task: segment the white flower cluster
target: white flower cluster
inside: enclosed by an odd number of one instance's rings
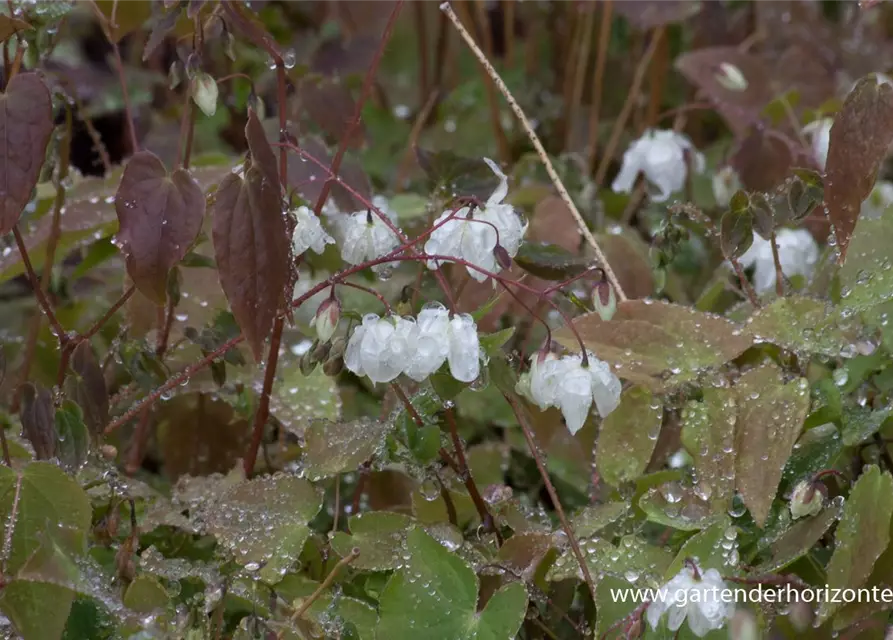
[[[801,275],[807,278],[811,277],[819,256],[819,248],[810,232],[804,229],[780,229],[775,233],[782,273],[789,278],[795,275]],[[760,294],[775,288],[776,274],[771,242],[754,233],[752,246],[738,259],[743,268],[754,267],[753,285],[756,291]]]
[[[685,157],[688,151],[692,167],[698,174],[705,170],[705,160],[703,155],[695,150],[688,137],[672,130],[648,130],[628,148],[623,157],[621,170],[611,185],[614,192],[631,193],[639,174],[642,173],[649,182],[656,186],[659,192],[651,197],[656,202],[666,201],[672,193],[680,190],[684,187],[689,167]]]
[[[594,401],[600,417],[606,417],[619,405],[622,384],[611,371],[609,365],[587,352],[588,367],[584,366],[581,355],[570,355],[559,358],[551,353],[536,353],[531,359],[530,371],[522,375],[518,383],[517,391],[527,397],[542,409],[553,407],[560,409],[570,433],[575,434],[583,426]]]
[[[402,373],[420,382],[438,370],[444,362],[448,361],[452,377],[463,382],[472,382],[480,373],[481,352],[476,324],[469,314],[457,314],[450,317],[449,311],[440,304],[434,303],[423,308],[416,319],[397,316],[382,317],[368,313],[350,337],[345,354],[345,367],[357,375],[369,377],[373,382],[390,382]]]
[[[341,251],[342,260],[354,266],[383,256],[392,251],[400,244],[399,237],[375,212],[364,210],[351,213],[343,213],[330,206],[323,211],[332,221]],[[388,218],[392,223],[396,223],[396,216],[389,206],[387,199],[382,196],[375,196],[371,203]]]
[[[294,254],[298,256],[311,249],[318,254],[324,253],[326,244],[334,244],[335,240],[323,229],[318,216],[307,206],[301,206],[290,212],[295,221],[295,227],[293,237]]]
[[[527,227],[511,205],[502,203],[508,193],[507,178],[492,159],[484,158],[489,167],[500,178],[500,183],[488,199],[483,208],[464,207],[455,213],[452,218],[445,222],[453,212],[446,211],[435,221],[435,225],[443,224],[432,232],[424,247],[425,254],[453,256],[493,273],[498,273],[501,269],[494,253],[498,244],[513,258],[517,253]],[[486,274],[466,266],[469,275],[480,283],[489,278]],[[437,269],[443,261],[433,260],[428,263],[429,269]]]
[[[734,613],[734,603],[724,601],[730,599],[727,595],[724,599],[722,594],[731,592],[716,569],[710,569],[705,572],[687,565],[663,587],[658,591],[662,596],[651,603],[646,610],[646,616],[651,628],[655,631],[661,618],[666,612],[668,629],[676,632],[687,618],[690,630],[698,637],[704,637],[709,631],[722,628]]]

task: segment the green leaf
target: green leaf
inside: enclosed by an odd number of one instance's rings
[[[634,480],[645,471],[657,441],[662,422],[663,412],[663,404],[646,388],[638,386],[629,389],[623,393],[618,407],[603,420],[599,433],[596,454],[596,465],[604,479],[613,486]]]
[[[480,346],[486,355],[492,356],[508,342],[513,337],[516,327],[512,326],[493,333],[480,335]]]
[[[720,228],[720,241],[723,254],[727,259],[738,258],[748,250],[753,242],[753,235],[754,217],[747,208],[736,210],[729,210],[722,216]]]
[[[639,498],[638,505],[645,513],[649,521],[675,528],[684,531],[693,531],[703,529],[716,520],[717,515],[714,511],[713,506],[708,500],[710,496],[697,487],[686,486],[677,481],[670,481],[659,486],[650,488]]]
[[[784,468],[800,433],[810,402],[808,383],[803,377],[785,384],[781,370],[774,363],[768,363],[742,374],[735,387],[738,399],[738,422],[735,446],[736,451],[735,470],[737,488],[758,526],[762,527],[766,522]]]
[[[63,527],[70,529],[74,536],[83,539],[91,524],[92,511],[88,497],[76,482],[57,466],[46,462],[32,462],[19,471],[0,465],[0,526],[3,540],[7,537],[7,527],[13,526],[12,545],[8,563],[8,571],[13,574],[20,569],[28,558],[40,545],[41,533]],[[17,503],[15,517],[10,519],[14,503]]]
[[[350,534],[337,531],[332,538],[331,543],[333,550],[343,557],[348,556],[355,546],[361,553],[351,565],[357,569],[369,571],[382,571],[396,569],[402,562],[401,554],[397,552],[405,542],[407,533],[415,524],[414,520],[406,515],[382,511],[359,514],[350,518],[349,523]]]
[[[416,146],[416,156],[420,166],[426,174],[433,188],[445,191],[448,195],[475,196],[485,200],[499,184],[499,179],[482,159],[462,157],[449,150],[432,152]]]
[[[795,295],[777,299],[769,305],[760,309],[748,320],[747,329],[754,337],[756,341],[772,343],[799,353],[820,354],[837,357],[849,350],[858,337],[857,328],[853,322],[844,318],[840,311],[825,302]]]
[[[164,587],[158,579],[150,575],[139,575],[128,587],[123,598],[123,602],[126,607],[138,613],[147,614],[160,610],[166,609],[170,603],[170,597]]]
[[[784,568],[799,558],[809,553],[813,547],[825,534],[841,515],[841,509],[837,506],[832,504],[817,515],[798,521],[772,544],[769,550],[771,557],[759,565],[759,572],[772,573]]]
[[[629,511],[630,505],[625,502],[610,502],[602,504],[585,507],[571,518],[572,527],[578,538],[589,538],[622,517]]]
[[[4,589],[0,599],[0,608],[13,624],[17,632],[25,639],[54,640],[62,637],[74,597],[74,593],[68,589],[54,584],[32,582],[21,580],[12,580]]]
[[[893,260],[891,260],[889,248],[893,242],[893,209],[888,208],[879,219],[861,219],[850,241],[845,264],[840,268],[839,275],[841,290],[841,306],[858,311],[864,311],[893,299]]]
[[[614,366],[615,371],[620,377],[655,388],[677,384],[694,378],[705,369],[718,366],[739,355],[751,345],[751,338],[747,336],[735,325],[723,318],[669,303],[649,300],[629,300],[618,304],[615,316],[609,321],[604,321],[595,313],[578,317],[574,323],[588,349]],[[554,333],[555,340],[570,350],[577,351],[580,347],[572,332],[565,328]],[[664,384],[658,377],[668,371],[676,376]]]
[[[839,432],[834,424],[829,423],[806,430],[798,440],[784,470],[778,494],[783,495],[788,493],[798,481],[808,478],[819,471],[829,468],[842,450],[842,439]]]
[[[682,442],[693,458],[696,472],[696,482],[700,492],[713,506],[713,512],[719,514],[725,512],[734,493],[735,431],[737,404],[734,392],[726,386],[704,387],[702,402],[690,401],[683,412]]]
[[[226,491],[208,515],[208,532],[217,537],[218,541],[233,554],[237,562],[249,569],[260,569],[259,574],[264,581],[276,582],[298,557],[310,532],[308,523],[319,512],[322,502],[320,493],[306,480],[284,474],[256,479],[240,484]]]
[[[658,586],[667,567],[672,560],[672,554],[662,547],[654,546],[636,535],[629,535],[620,539],[619,543],[615,545],[606,540],[595,538],[581,543],[581,549],[592,576],[614,575],[619,577],[636,576],[638,583],[642,585]],[[575,556],[568,548],[556,561],[547,574],[547,580],[554,581],[573,579],[582,580],[582,574]]]
[[[527,594],[523,583],[513,583],[504,586],[492,596],[480,614],[476,613],[478,596],[478,578],[470,566],[456,554],[450,552],[432,537],[420,529],[414,529],[407,535],[406,548],[408,559],[390,579],[381,595],[379,606],[380,618],[376,633],[377,638],[407,639],[424,635],[441,640],[454,640],[512,638],[518,633],[527,608]]]
[[[90,443],[90,438],[87,427],[84,422],[80,406],[67,399],[55,413],[55,424],[57,436],[57,454],[61,462],[70,469],[78,469],[86,460]]]
[[[854,446],[864,442],[880,430],[891,415],[891,409],[871,410],[869,407],[845,407],[842,416],[842,427],[841,431],[843,444],[847,446]]]
[[[514,260],[522,269],[535,276],[546,280],[563,281],[581,273],[587,269],[591,263],[591,259],[583,256],[576,256],[558,245],[523,242]]]
[[[869,576],[876,561],[888,546],[890,535],[890,524],[893,513],[893,477],[887,472],[882,473],[877,466],[872,465],[860,477],[853,487],[844,508],[843,515],[836,531],[834,552],[827,566],[827,584],[831,589],[859,588]],[[839,607],[841,603],[823,602],[818,609],[818,622],[825,622]]]
[[[343,472],[354,471],[364,462],[373,458],[383,452],[386,437],[393,427],[392,423],[362,419],[349,422],[314,421],[305,433],[304,458],[304,466],[310,480],[316,480]]]
[[[664,577],[667,581],[681,571],[687,558],[695,559],[702,569],[716,569],[725,574],[730,572],[730,567],[734,568],[738,565],[735,556],[732,552],[737,546],[738,529],[732,525],[728,516],[723,516],[720,520],[687,540],[664,573]]]
[[[338,421],[341,413],[341,401],[334,378],[325,375],[322,367],[318,367],[308,375],[301,373],[298,358],[288,357],[280,365],[279,372],[281,376],[274,388],[270,404],[271,412],[287,431],[301,437],[314,420]]]

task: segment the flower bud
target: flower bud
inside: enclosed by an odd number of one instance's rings
[[[329,357],[323,365],[323,371],[327,376],[332,377],[339,375],[344,368],[344,361],[342,356],[336,356],[332,357]]]
[[[497,244],[493,251],[496,261],[502,269],[509,270],[512,265],[512,259],[507,250],[501,245]]]
[[[593,304],[596,311],[602,320],[607,321],[611,319],[616,311],[617,305],[616,296],[613,288],[607,280],[601,280],[596,285],[593,294]]]
[[[748,86],[748,81],[740,69],[736,66],[727,62],[723,62],[719,64],[719,69],[715,76],[718,83],[728,90],[739,92],[746,90]]]
[[[787,614],[792,626],[797,632],[802,633],[811,628],[815,617],[815,613],[811,604],[798,600],[796,600],[790,604]]]
[[[791,496],[790,503],[790,509],[793,520],[794,519],[816,515],[822,510],[824,497],[818,486],[813,481],[801,481],[795,487]]]
[[[323,301],[320,305],[316,313],[314,320],[314,324],[319,340],[324,343],[329,342],[333,335],[340,319],[341,311],[341,306],[340,301],[336,298],[332,297]]]
[[[343,357],[346,350],[347,344],[347,340],[343,337],[339,336],[331,341],[331,345],[328,358],[339,357]]]
[[[193,77],[190,84],[191,95],[196,104],[202,111],[206,115],[210,117],[216,113],[218,94],[218,88],[215,79],[209,74],[199,71]]]
[[[324,361],[329,357],[330,349],[330,343],[317,340],[311,350],[312,354],[312,358],[314,362],[319,363]]]
[[[114,460],[117,456],[118,452],[116,448],[112,445],[105,444],[100,447],[100,451],[103,457],[108,460]]]
[[[313,348],[304,353],[299,360],[299,368],[303,376],[309,376],[315,369],[318,363],[318,361],[313,358]]]
[[[737,173],[734,168],[727,166],[718,170],[712,179],[712,188],[714,197],[718,206],[725,208],[730,204],[733,195],[741,189],[741,183]]]
[[[729,625],[729,636],[730,640],[759,640],[761,636],[755,617],[752,613],[744,609],[739,608],[734,613]]]

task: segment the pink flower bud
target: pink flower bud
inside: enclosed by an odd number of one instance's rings
[[[511,268],[512,264],[512,259],[507,250],[501,245],[497,244],[493,251],[495,259],[501,268],[507,270]]]
[[[323,342],[328,342],[332,337],[340,320],[341,308],[340,302],[337,298],[331,297],[322,302],[318,309],[314,319],[314,324],[319,340]]]
[[[615,313],[617,306],[616,298],[612,285],[606,280],[601,280],[596,285],[593,294],[593,304],[596,311],[603,321],[607,321],[611,319]]]

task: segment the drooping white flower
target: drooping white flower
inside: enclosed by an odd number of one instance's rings
[[[861,205],[860,215],[865,218],[874,219],[880,218],[886,210],[893,205],[893,183],[886,181],[878,181],[869,196]]]
[[[491,159],[483,159],[501,181],[482,208],[463,207],[450,218],[452,211],[444,211],[435,222],[435,226],[444,223],[432,232],[425,245],[425,254],[454,256],[492,273],[498,273],[501,269],[493,253],[498,243],[512,258],[517,254],[527,226],[510,204],[503,203],[508,191],[507,177]],[[469,274],[480,283],[489,276],[473,268],[466,267]],[[443,260],[431,260],[427,266],[432,269],[437,269]]]
[[[382,256],[390,252],[398,246],[399,238],[391,228],[376,214],[368,211],[359,211],[346,216],[337,223],[340,231],[341,255],[344,260],[350,264],[356,265]]]
[[[457,314],[450,319],[449,328],[449,350],[447,358],[452,376],[456,379],[463,382],[470,382],[476,379],[480,373],[480,345],[475,321],[470,314]]]
[[[730,166],[725,166],[717,171],[712,180],[712,188],[715,200],[718,206],[723,207],[728,206],[733,195],[742,188],[740,179],[734,168]]]
[[[828,154],[830,139],[830,132],[833,122],[833,118],[822,118],[809,123],[801,129],[810,143],[813,156],[817,163],[820,170],[824,171]]]
[[[412,320],[396,316],[381,318],[375,314],[369,314],[364,317],[361,325],[355,329],[348,342],[344,359],[346,368],[359,376],[367,376],[374,382],[391,382],[403,371],[411,353],[412,334],[415,329],[415,324]]]
[[[795,486],[791,496],[789,506],[792,518],[795,519],[812,516],[818,514],[823,509],[824,497],[818,486],[814,482],[808,481],[801,481]]]
[[[411,378],[420,382],[438,370],[445,361],[449,353],[449,330],[450,322],[448,310],[438,303],[423,308],[419,313],[413,338],[414,348],[404,372]]]
[[[687,136],[671,130],[648,130],[624,152],[621,170],[612,184],[612,191],[631,193],[639,174],[643,173],[646,179],[658,188],[658,193],[651,198],[657,203],[667,200],[673,192],[679,191],[684,186],[688,170],[685,155],[689,151],[693,169],[699,173],[704,172],[705,162],[703,155],[696,150]]]
[[[812,275],[819,256],[819,248],[810,232],[804,229],[781,229],[775,234],[783,274],[789,278],[795,275],[801,275],[808,278]],[[754,267],[753,285],[756,291],[762,293],[774,289],[776,280],[776,274],[771,242],[754,233],[753,244],[738,260],[744,268]]]
[[[553,407],[560,409],[570,432],[574,434],[583,426],[594,401],[598,413],[602,417],[609,415],[619,404],[622,385],[607,363],[597,359],[593,354],[587,353],[588,367],[583,366],[581,355],[570,355],[559,358],[551,354],[536,354],[532,357],[529,379],[520,389],[529,391],[529,398],[542,409]]]
[[[310,248],[317,254],[323,254],[326,244],[334,244],[335,240],[324,230],[318,217],[306,205],[290,211],[295,220],[295,226],[293,238],[293,243],[295,255],[301,255]]]
[[[722,628],[734,613],[734,606],[730,599],[731,592],[716,569],[703,570],[691,568],[688,564],[659,591],[660,595],[647,608],[646,617],[652,629],[656,629],[662,616],[667,613],[667,626],[672,631],[677,631],[686,619],[693,634],[703,638],[709,631]]]

